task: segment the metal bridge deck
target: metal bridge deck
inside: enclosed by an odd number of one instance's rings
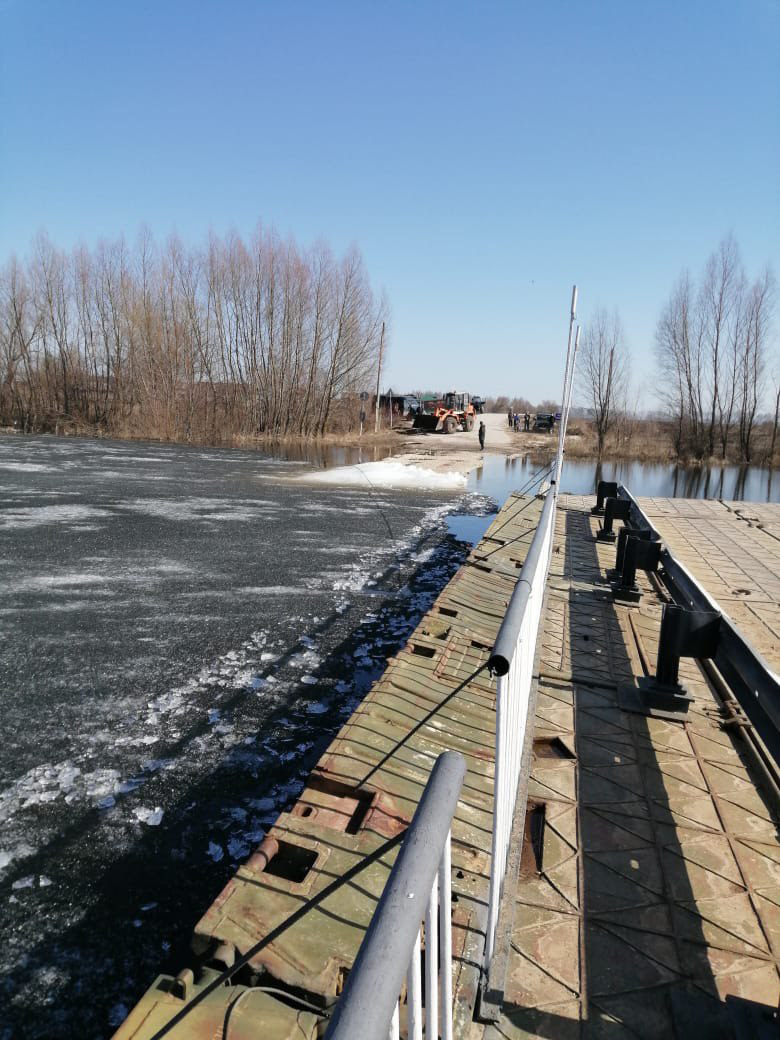
[[[780,504],[771,504],[646,498],[637,501],[673,554],[707,590],[773,668],[780,671]]]
[[[776,1007],[780,993],[780,842],[776,823],[753,778],[740,738],[724,727],[725,715],[705,674],[694,661],[682,661],[680,674],[695,699],[684,724],[623,712],[617,705],[616,684],[653,672],[663,597],[644,574],[639,577],[645,593],[638,608],[613,604],[604,571],[614,565],[615,548],[593,540],[599,522],[588,513],[593,499],[561,496],[542,639],[534,756],[529,795],[529,822],[519,880],[503,1020],[485,1031],[485,1040],[501,1037],[590,1038],[733,1037],[724,1001],[728,995]],[[741,626],[752,641],[777,663],[777,604],[780,597],[780,546],[742,504],[645,500],[640,503],[671,548]],[[775,523],[780,510],[760,508],[765,523]]]
[[[265,1040],[314,1039],[318,1018],[262,995],[262,985],[284,990],[326,1007],[340,992],[395,860],[395,847],[315,906],[306,907],[320,892],[408,826],[438,754],[452,748],[466,758],[467,772],[452,829],[453,957],[456,1037],[470,1035],[484,945],[491,845],[495,735],[495,684],[486,671],[487,661],[538,522],[542,502],[512,494],[464,565],[443,591],[411,637],[321,757],[295,806],[281,814],[257,852],[240,868],[195,927],[193,947],[208,963],[227,966],[303,908],[303,914],[250,960],[253,983],[239,1004],[240,987],[218,988],[173,1035],[186,1037],[219,1035],[230,1013],[230,1036],[263,1036]],[[183,1006],[183,985],[171,992],[171,980],[161,977],[152,985],[116,1035],[116,1040],[146,1039]],[[186,976],[187,1000],[205,984]],[[250,982],[245,972],[236,982]]]

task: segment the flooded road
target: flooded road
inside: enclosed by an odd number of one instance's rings
[[[471,494],[316,486],[300,481],[306,465],[245,452],[91,440],[0,437],[0,580],[0,689],[5,735],[0,762],[0,1038],[107,1036],[158,972],[182,963],[193,923],[285,805],[296,797],[311,766],[463,559],[467,547],[446,528],[448,514],[485,506]]]

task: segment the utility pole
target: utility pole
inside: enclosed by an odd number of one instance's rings
[[[379,398],[381,369],[382,365],[384,349],[385,327],[384,321],[382,324],[377,371],[375,406],[375,433],[379,432],[380,413]]]

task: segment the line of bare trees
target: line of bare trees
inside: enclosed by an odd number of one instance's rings
[[[532,415],[539,414],[553,414],[560,410],[560,404],[554,400],[546,399],[536,404],[523,397],[498,396],[485,398],[485,411],[505,413],[511,410],[513,414],[523,414],[527,412]]]
[[[658,392],[673,422],[673,443],[676,454],[700,459],[733,456],[746,463],[754,460],[757,423],[761,408],[770,405],[767,369],[776,287],[775,275],[767,265],[754,281],[747,280],[736,241],[729,235],[710,256],[698,285],[686,271],[677,282],[659,320],[656,333],[656,353],[660,375]],[[780,394],[775,393],[770,404],[775,406],[772,452],[777,438],[777,410]]]
[[[359,422],[359,392],[373,384],[385,307],[372,292],[362,258],[355,248],[338,260],[324,244],[305,250],[261,228],[246,242],[239,235],[211,236],[205,248],[186,248],[175,237],[160,247],[144,232],[132,249],[121,240],[67,253],[56,248],[44,234],[38,237],[25,263],[12,258],[0,271],[0,424],[29,432],[65,428],[98,430],[113,435],[214,442],[265,434],[315,436]]]

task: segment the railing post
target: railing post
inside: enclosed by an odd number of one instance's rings
[[[451,838],[449,833],[446,838],[439,868],[440,894],[440,911],[439,916],[441,965],[440,969],[441,991],[441,1027],[442,1040],[452,1040],[452,937],[451,914]]]
[[[448,751],[438,757],[398,855],[326,1032],[326,1040],[386,1040],[403,982],[407,976],[408,1038],[421,1038],[423,1016],[420,962],[420,926],[427,912],[437,870],[442,894],[447,893],[440,912],[442,928],[442,1026],[451,1033],[452,996],[450,975],[451,963],[449,837],[452,820],[465,771],[465,760],[459,753]]]
[[[426,1038],[438,1038],[438,986],[439,964],[438,935],[439,887],[438,873],[433,884],[428,904],[425,925],[425,1006]]]
[[[621,527],[618,533],[616,547],[616,558],[614,568],[608,569],[606,573],[608,580],[614,581],[620,578],[623,568],[623,562],[625,554],[626,542],[628,537],[636,537],[651,541],[652,536],[652,532],[648,530],[636,528],[627,524]]]
[[[641,532],[635,536],[632,532],[625,540],[625,548],[619,578],[613,583],[612,590],[614,599],[630,603],[638,603],[641,598],[641,592],[636,582],[637,569],[657,571],[662,547],[661,542],[649,540],[649,532]],[[621,534],[627,529],[623,527]]]
[[[407,972],[407,1030],[408,1040],[422,1040],[422,1005],[421,982],[421,968],[420,964],[421,954],[420,936],[418,931],[414,944]]]

